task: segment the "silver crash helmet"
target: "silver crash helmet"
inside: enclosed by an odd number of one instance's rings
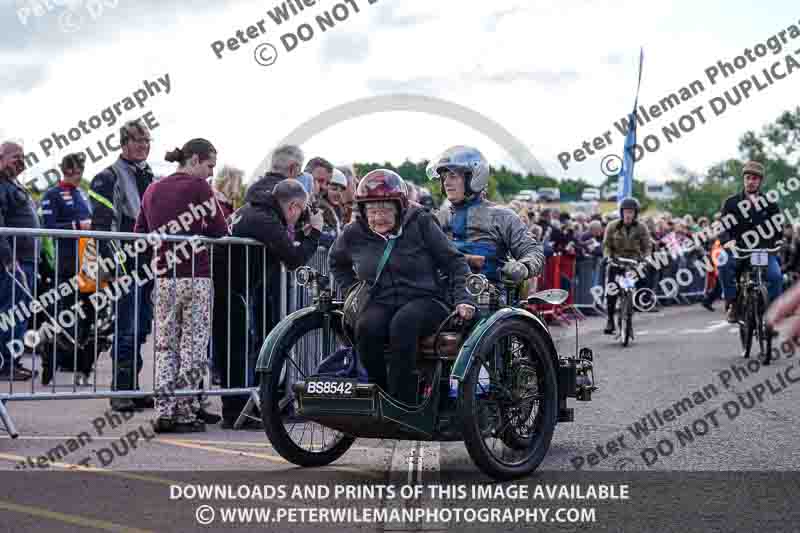
[[[488,162],[481,152],[474,148],[465,146],[455,146],[448,149],[430,162],[425,170],[429,179],[441,182],[445,172],[449,170],[463,176],[465,180],[465,192],[469,195],[479,194],[488,187],[490,170]]]

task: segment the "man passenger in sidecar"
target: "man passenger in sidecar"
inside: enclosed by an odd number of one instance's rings
[[[354,330],[356,351],[372,382],[377,384],[395,398],[407,404],[416,404],[418,382],[411,378],[415,369],[418,344],[421,338],[433,335],[454,306],[460,319],[467,321],[474,319],[476,308],[464,285],[469,269],[464,255],[449,241],[432,215],[423,208],[409,205],[406,186],[401,177],[393,171],[379,169],[366,174],[357,188],[355,201],[360,214],[360,219],[346,226],[329,252],[329,265],[338,287],[349,287],[348,292],[358,290],[362,281],[367,285],[368,300],[351,298],[351,308],[345,308],[346,321],[350,317]],[[447,274],[449,287],[442,286],[437,270]],[[384,349],[388,343],[389,349],[385,360]]]

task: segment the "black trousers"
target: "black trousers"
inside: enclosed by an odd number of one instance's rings
[[[420,337],[432,335],[450,312],[445,305],[431,298],[412,300],[400,306],[371,303],[363,310],[356,323],[356,335],[357,353],[371,380],[398,399],[407,403],[415,403],[417,382],[410,377],[416,368],[415,360]],[[388,359],[383,358],[386,344],[390,345]],[[387,375],[387,362],[389,366]]]
[[[76,323],[69,327],[67,323],[58,323],[66,330],[58,334],[58,342],[56,342],[55,359],[56,367],[66,371],[76,371],[87,375],[91,373],[95,359],[95,339],[91,328],[95,322],[95,309],[90,300],[90,293],[84,293],[77,291],[56,301],[54,306],[48,306],[47,310],[50,315],[58,320],[60,314],[70,309]],[[66,261],[61,266],[58,277],[59,285],[71,279],[76,273],[73,261]],[[53,351],[52,345],[44,348],[43,359],[43,365],[51,366],[53,362]],[[71,342],[69,338],[75,339],[77,343],[77,362],[76,357],[75,343]],[[41,321],[36,325],[41,328]],[[53,320],[45,319],[52,324]],[[38,290],[40,294],[44,291]]]
[[[214,365],[221,377],[221,389],[242,388],[246,386],[246,367],[252,374],[255,361],[246,361],[252,350],[246,325],[248,311],[239,295],[227,292],[227,277],[218,276],[215,271],[214,286],[214,296],[212,330],[212,350]],[[237,418],[249,398],[245,395],[222,396],[222,416],[228,418]],[[230,299],[230,313],[227,307]]]

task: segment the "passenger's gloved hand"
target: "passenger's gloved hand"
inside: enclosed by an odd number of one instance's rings
[[[502,269],[502,273],[504,278],[519,284],[530,276],[527,266],[521,262],[515,260],[511,260],[506,263]]]

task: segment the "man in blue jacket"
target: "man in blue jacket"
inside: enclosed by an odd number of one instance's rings
[[[89,199],[80,188],[81,181],[85,167],[85,156],[81,153],[65,155],[60,166],[64,178],[45,192],[40,205],[43,226],[48,229],[71,230],[89,230],[91,226],[91,211]],[[82,340],[85,335],[92,320],[93,309],[87,294],[80,293],[75,296],[59,299],[58,310],[49,310],[53,317],[58,316],[58,312],[79,304],[83,312],[78,313],[78,338],[77,369],[74,362],[75,352],[72,346],[57,353],[57,365],[63,369],[76,371],[75,378],[76,384],[88,384],[88,378],[92,368],[94,353],[93,346],[83,346]],[[77,275],[76,262],[78,258],[78,238],[57,238],[55,271],[60,284]],[[52,353],[48,351],[43,360],[43,384],[48,384],[52,377],[53,368]],[[92,353],[86,353],[86,349],[91,349]],[[74,335],[74,331],[70,331],[70,336]]]

